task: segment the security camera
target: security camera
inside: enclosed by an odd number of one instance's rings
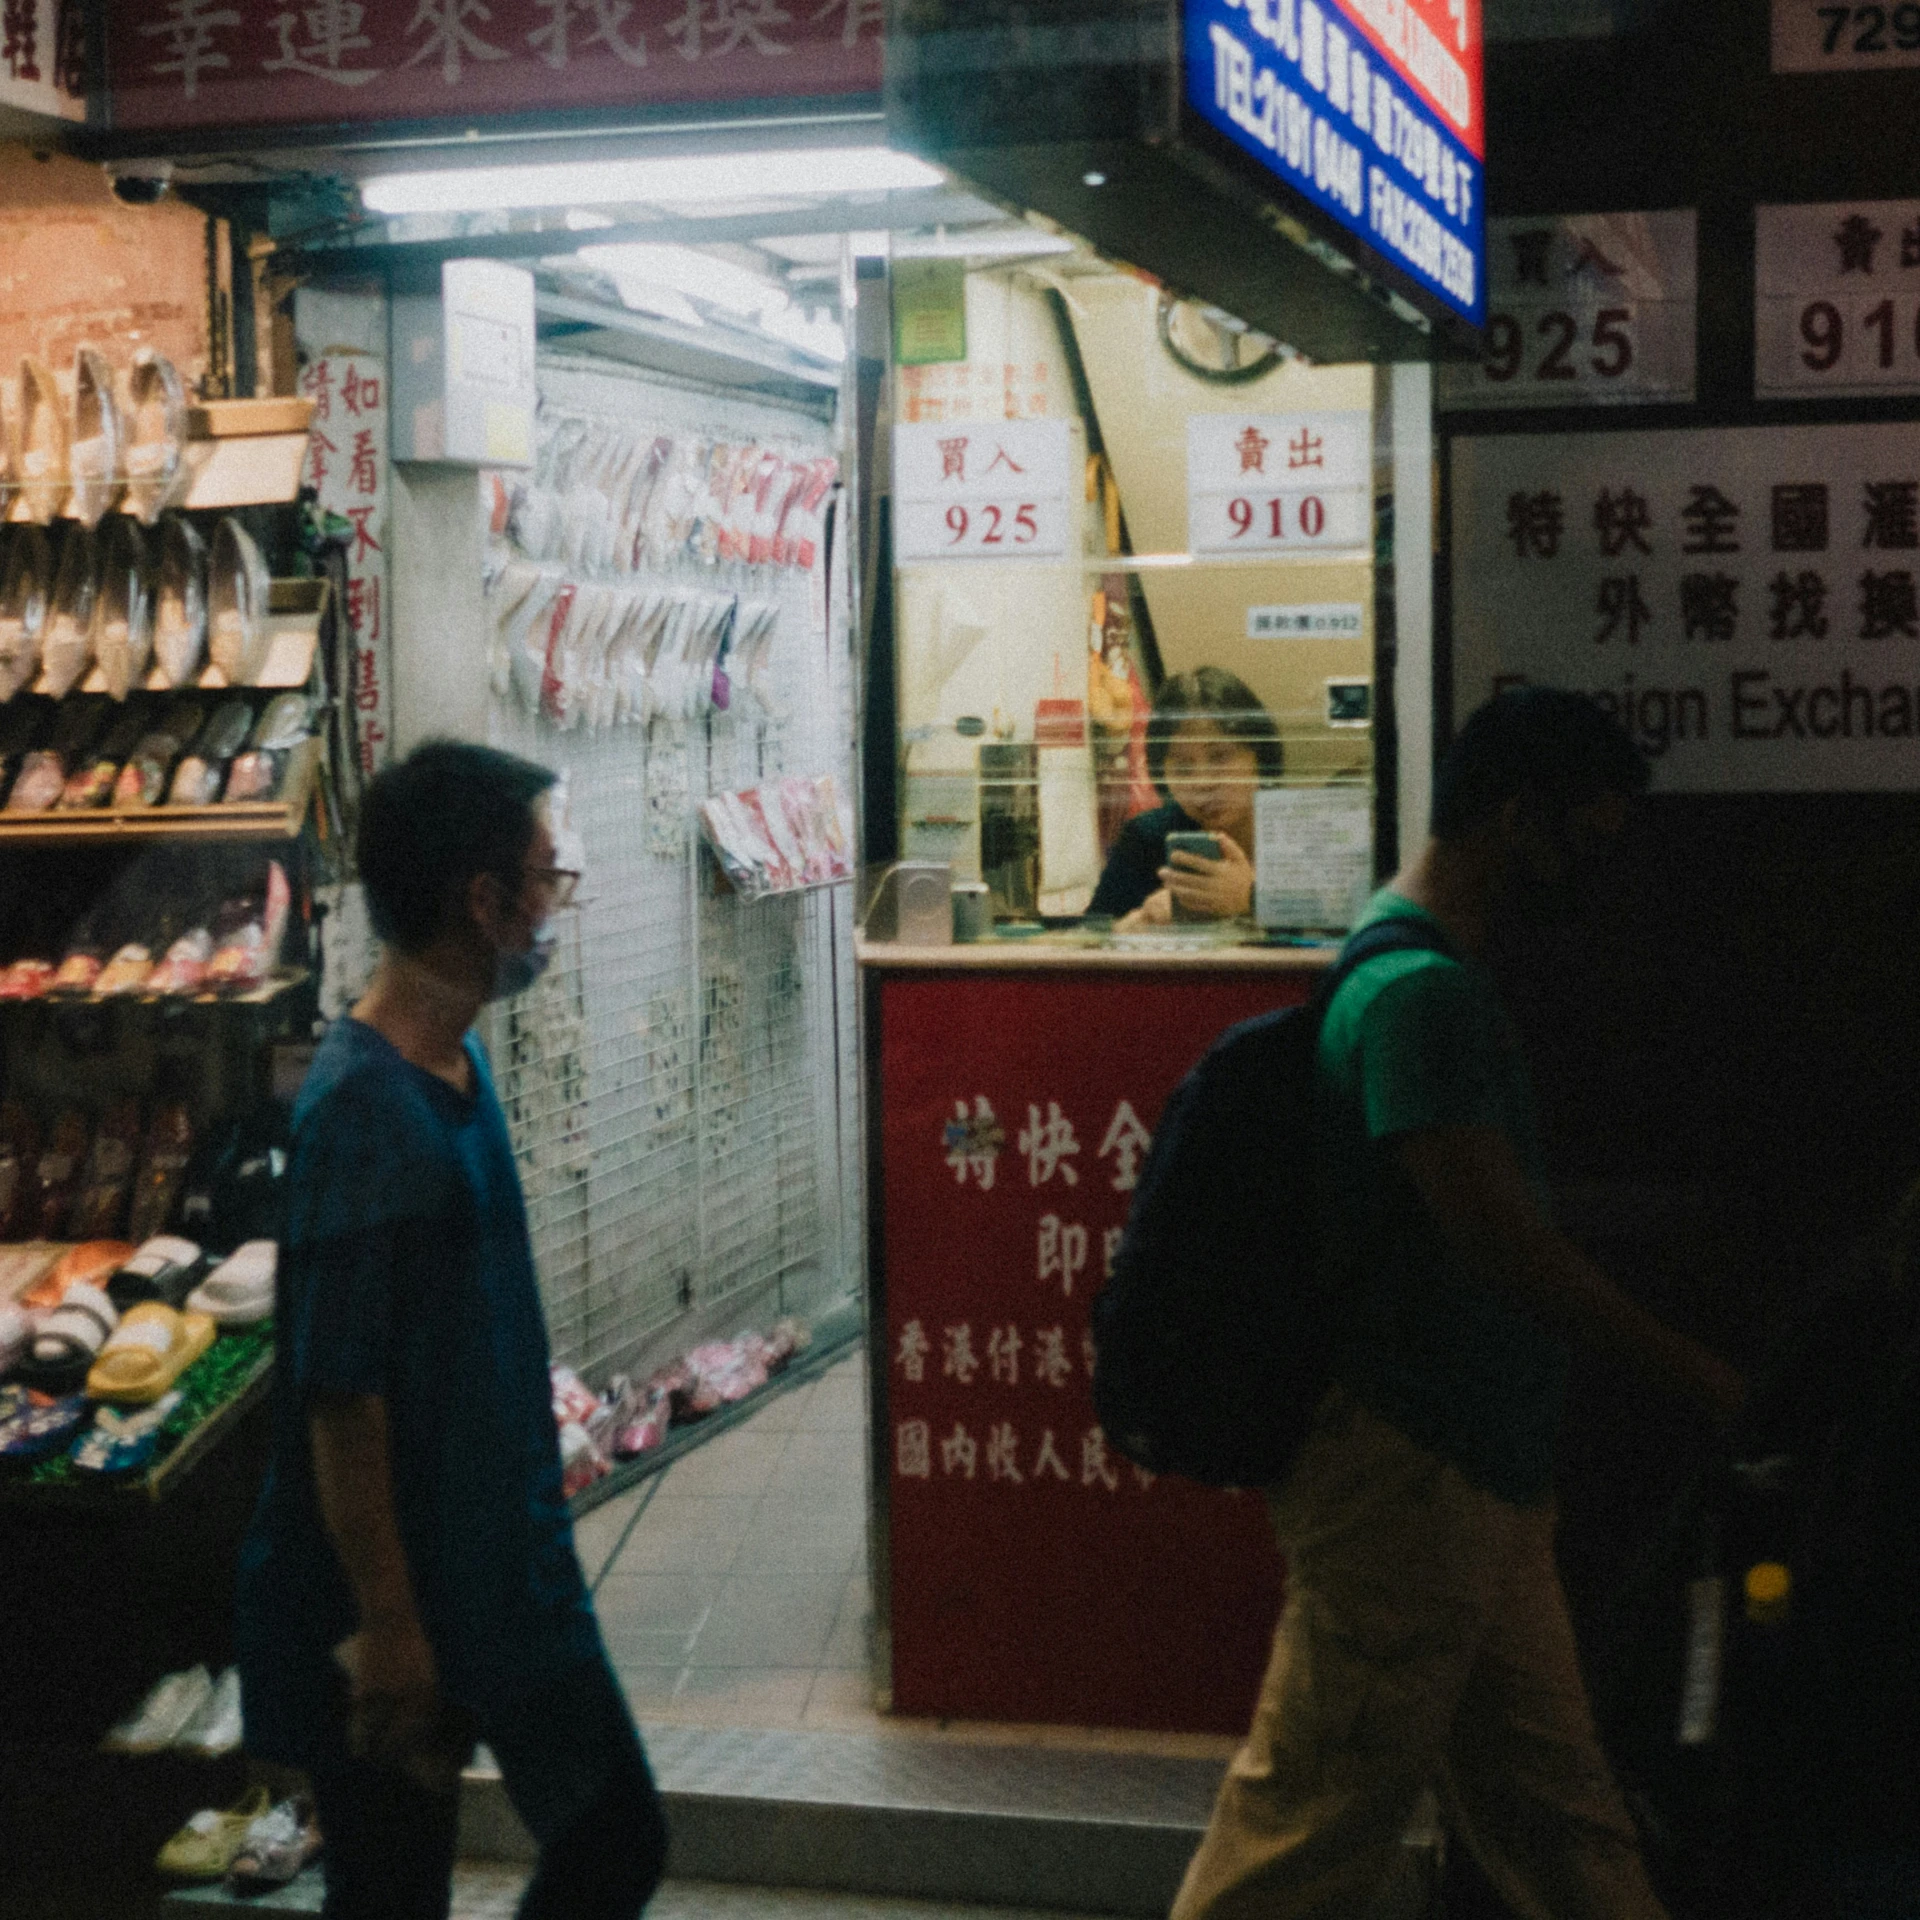
[[[151,206],[166,196],[170,187],[171,169],[163,167],[151,173],[117,173],[110,177],[111,189],[116,198],[127,205]]]

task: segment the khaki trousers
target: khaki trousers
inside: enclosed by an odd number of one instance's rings
[[[1476,1487],[1335,1388],[1272,1510],[1289,1566],[1288,1594],[1248,1740],[1231,1764],[1208,1829],[1172,1910],[1178,1920],[1356,1920],[1394,1868],[1401,1837],[1423,1788],[1434,1787],[1449,1825],[1522,1920],[1664,1920],[1641,1863],[1634,1831],[1598,1744],[1554,1557],[1552,1508],[1519,1509]]]

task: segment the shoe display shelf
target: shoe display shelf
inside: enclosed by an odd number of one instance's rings
[[[269,1391],[275,1351],[271,1323],[262,1326],[226,1332],[179,1379],[182,1403],[161,1433],[163,1452],[146,1469],[124,1474],[104,1474],[78,1469],[65,1452],[25,1469],[0,1472],[0,1508],[42,1507],[97,1511],[163,1500]]]

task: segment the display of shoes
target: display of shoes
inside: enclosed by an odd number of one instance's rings
[[[205,1314],[222,1327],[252,1326],[273,1317],[278,1246],[275,1241],[262,1239],[244,1243],[187,1296],[186,1306],[192,1311]]]
[[[237,1805],[225,1810],[207,1809],[195,1814],[164,1844],[155,1860],[156,1871],[169,1878],[192,1881],[211,1881],[223,1878],[237,1856],[254,1821],[272,1809],[270,1791],[262,1786],[251,1789]]]
[[[68,471],[71,491],[66,509],[83,528],[96,528],[122,492],[124,466],[122,423],[113,369],[97,351],[83,346],[76,353],[74,373],[74,421],[68,449]]]
[[[39,526],[49,525],[59,513],[69,494],[67,411],[52,372],[41,360],[29,355],[21,361],[17,419],[19,497],[26,519]]]
[[[69,1457],[77,1471],[107,1476],[138,1473],[151,1463],[158,1450],[162,1430],[183,1401],[183,1394],[174,1390],[150,1406],[127,1412],[108,1406],[97,1409],[92,1424],[69,1449]]]
[[[191,1311],[182,1313],[156,1300],[136,1304],[113,1329],[86,1375],[86,1391],[93,1399],[127,1405],[151,1404],[169,1391],[184,1372],[212,1346],[218,1328],[207,1314]],[[36,1351],[45,1331],[35,1341]]]
[[[66,1393],[77,1390],[116,1330],[120,1318],[108,1295],[99,1286],[78,1281],[66,1289],[58,1305],[44,1312],[17,1370],[23,1380],[52,1392]]]
[[[229,1667],[222,1673],[206,1699],[171,1742],[171,1749],[210,1760],[237,1750],[242,1740],[242,1711],[240,1676],[237,1667]],[[134,1418],[142,1421],[159,1411],[157,1407]],[[112,1415],[109,1409],[99,1417],[103,1425]]]
[[[204,1664],[163,1676],[127,1717],[111,1728],[101,1742],[101,1751],[135,1755],[157,1753],[168,1747],[213,1693],[214,1679]],[[264,1802],[247,1816],[249,1820],[267,1808]]]
[[[12,1466],[29,1466],[64,1450],[92,1416],[92,1403],[82,1394],[56,1396],[22,1387],[25,1402],[0,1419],[0,1462]]]
[[[8,701],[31,684],[39,672],[42,641],[53,582],[53,545],[38,525],[14,528],[9,535],[4,573],[0,575],[0,701]]]
[[[289,1885],[322,1851],[322,1837],[311,1796],[302,1794],[278,1802],[249,1826],[241,1847],[228,1872],[229,1887],[237,1894],[253,1894]]]
[[[129,382],[130,411],[127,426],[127,506],[136,519],[150,528],[184,493],[190,477],[184,456],[187,433],[187,397],[177,370],[166,356],[147,346],[134,357]]]
[[[123,1311],[143,1301],[157,1300],[174,1307],[182,1304],[204,1259],[202,1249],[194,1242],[175,1235],[160,1234],[146,1239],[108,1282],[108,1294]]]
[[[184,517],[170,514],[161,520],[154,621],[153,652],[168,686],[178,689],[192,685],[202,667],[207,643],[206,550],[200,535]]]
[[[125,516],[114,516],[103,535],[102,589],[96,608],[93,652],[111,696],[124,702],[141,684],[152,650],[152,584],[147,543],[135,522]]]
[[[42,677],[39,689],[58,700],[78,686],[93,661],[94,612],[101,585],[101,542],[91,527],[73,523],[66,531],[42,644]]]
[[[258,546],[235,518],[222,518],[216,530],[207,568],[208,651],[229,687],[253,685],[264,662],[270,636],[267,621],[271,574]]]

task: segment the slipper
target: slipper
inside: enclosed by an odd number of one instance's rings
[[[156,1300],[176,1308],[187,1293],[204,1259],[200,1246],[189,1240],[171,1234],[148,1238],[108,1281],[107,1293],[122,1313],[141,1302]]]
[[[104,1289],[114,1273],[132,1257],[137,1249],[130,1243],[111,1240],[99,1240],[72,1247],[36,1282],[19,1294],[19,1303],[30,1308],[50,1308],[60,1305],[70,1285],[83,1283]]]
[[[213,1678],[204,1664],[163,1676],[127,1717],[110,1729],[101,1742],[101,1751],[137,1755],[153,1754],[164,1750],[200,1708],[213,1690]],[[262,1789],[259,1808],[246,1816],[249,1820],[270,1805]]]
[[[162,1427],[184,1398],[177,1390],[148,1407],[124,1414],[109,1406],[98,1409],[94,1424],[71,1447],[69,1457],[76,1470],[111,1475],[136,1472],[146,1468],[156,1453]]]
[[[238,1668],[231,1665],[222,1673],[208,1697],[171,1743],[172,1750],[211,1760],[220,1758],[240,1747],[243,1734],[241,1683]]]
[[[82,1281],[69,1286],[59,1304],[44,1314],[23,1358],[16,1369],[22,1379],[56,1393],[77,1390],[114,1330],[119,1317],[108,1295],[96,1285]]]
[[[245,1242],[188,1296],[186,1304],[191,1311],[207,1315],[223,1328],[254,1325],[273,1317],[278,1244],[268,1239]]]
[[[271,1796],[264,1786],[255,1788],[233,1808],[224,1811],[209,1809],[195,1814],[160,1850],[155,1863],[157,1871],[171,1878],[190,1880],[217,1880],[225,1875],[244,1843],[248,1829],[254,1821],[271,1809]]]
[[[91,1398],[127,1404],[149,1404],[164,1396],[184,1371],[212,1345],[216,1330],[214,1320],[198,1312],[182,1314],[158,1301],[135,1305],[108,1340],[87,1376],[87,1391]]]
[[[251,1894],[287,1886],[321,1852],[322,1840],[311,1796],[303,1794],[282,1801],[250,1825],[241,1849],[229,1869],[228,1883],[235,1894]]]
[[[15,1465],[29,1465],[64,1449],[91,1416],[91,1405],[83,1395],[74,1394],[59,1399],[36,1393],[29,1395],[29,1405],[0,1424],[0,1461]]]

